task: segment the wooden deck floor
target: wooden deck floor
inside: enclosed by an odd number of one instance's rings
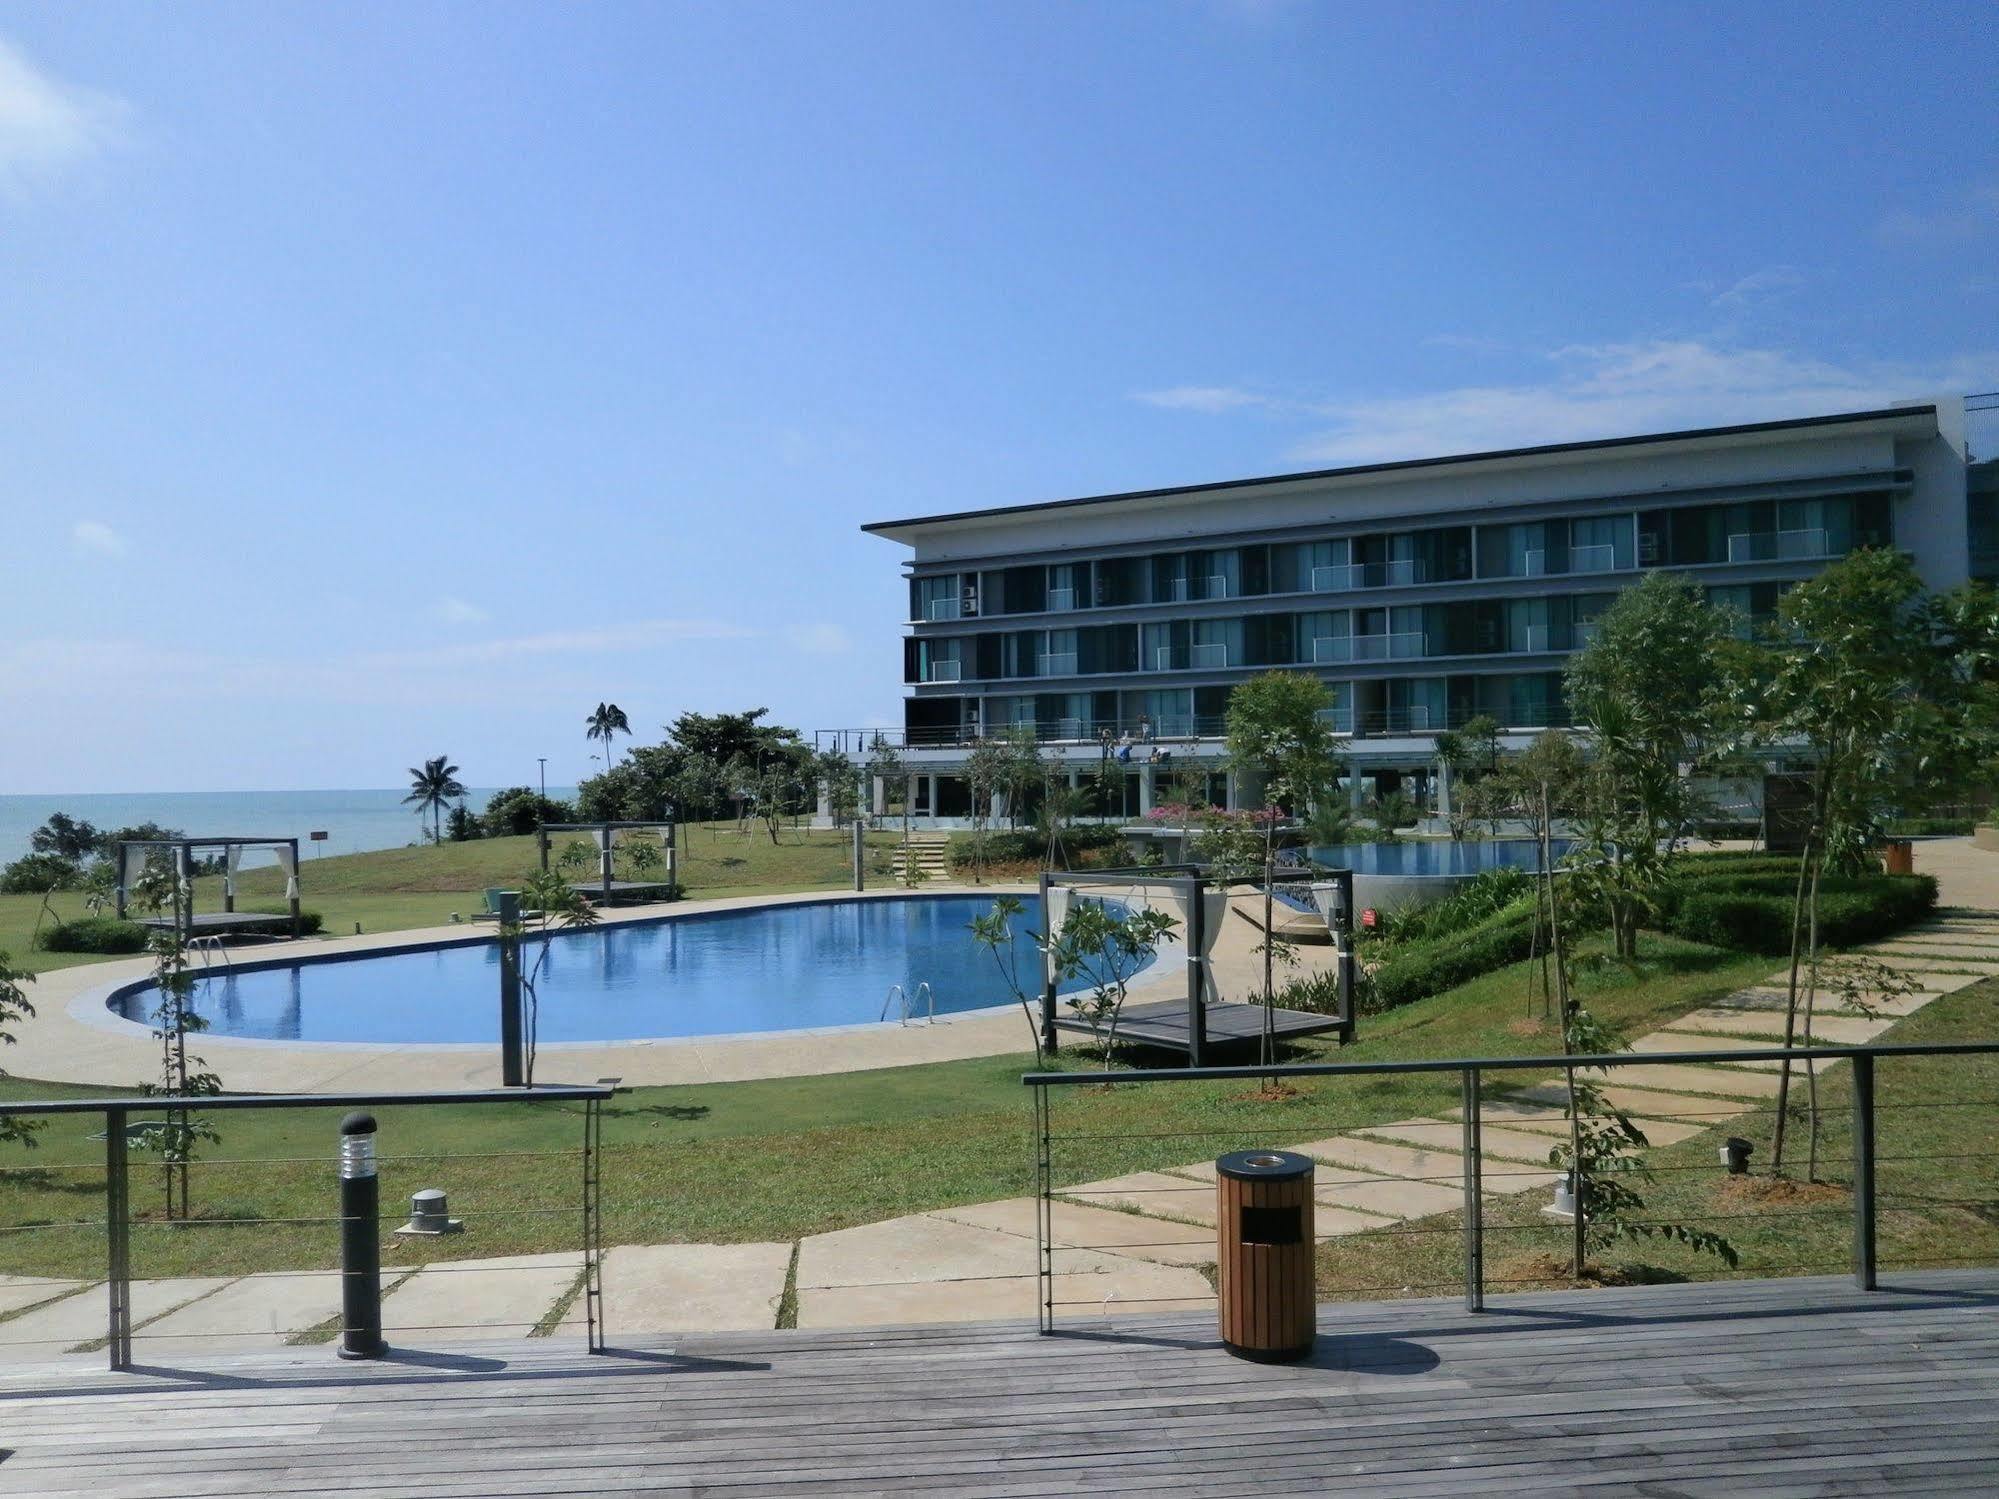
[[[0,1371],[0,1492],[46,1499],[274,1494],[392,1496],[694,1494],[1239,1495],[1623,1492],[1679,1496],[1993,1493],[1999,1474],[1999,1272],[1913,1274],[1870,1296],[1829,1278],[1503,1297],[1480,1317],[1436,1301],[1326,1306],[1314,1360],[1291,1367],[1248,1365],[1219,1352],[1209,1318],[1144,1318],[1050,1338],[1012,1325],[838,1333],[715,1334],[592,1358],[563,1340],[467,1346],[367,1365],[341,1364],[324,1348],[214,1361],[199,1371]]]
[[[1186,1001],[1175,999],[1124,1006],[1118,1021],[1118,1040],[1185,1052],[1191,1048]],[[1205,1040],[1211,1048],[1230,1048],[1253,1044],[1261,1038],[1264,1012],[1260,1005],[1228,1002],[1208,1004],[1205,1021]],[[1334,1032],[1341,1026],[1337,1016],[1278,1008],[1272,1011],[1272,1028],[1279,1040]],[[1058,1016],[1057,1029],[1084,1034],[1093,1034],[1088,1022],[1069,1016]]]

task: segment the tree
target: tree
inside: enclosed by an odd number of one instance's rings
[[[422,766],[410,768],[411,790],[403,799],[404,804],[415,805],[420,819],[427,811],[433,818],[432,842],[441,842],[443,808],[449,801],[466,796],[467,790],[457,779],[458,766],[448,764],[448,756],[440,755],[425,761]]]
[[[1226,712],[1227,754],[1240,779],[1254,779],[1263,801],[1263,939],[1259,947],[1263,960],[1263,1060],[1274,1061],[1274,973],[1276,962],[1295,962],[1295,956],[1277,936],[1274,915],[1276,828],[1279,810],[1286,807],[1302,814],[1328,793],[1341,768],[1331,730],[1323,715],[1332,705],[1330,690],[1317,676],[1279,671],[1264,673],[1237,685],[1231,692]]]
[[[0,868],[0,893],[15,894],[36,894],[73,889],[83,881],[83,870],[73,859],[53,852],[33,852]]]
[[[8,953],[0,949],[0,1045],[14,1045],[15,1038],[7,1027],[34,1016],[35,1008],[27,998],[24,986],[35,981],[33,973],[13,967]],[[16,1144],[33,1149],[37,1143],[34,1136],[43,1126],[43,1121],[11,1117],[0,1112],[0,1143]],[[0,1078],[5,1076],[4,1070],[0,1070]]]
[[[1013,771],[1013,763],[1005,745],[998,741],[983,739],[974,745],[966,758],[963,769],[967,783],[973,832],[972,849],[975,882],[982,882],[985,863],[985,832],[992,817],[995,796],[1001,793]]]
[[[836,827],[848,825],[860,812],[860,793],[857,768],[851,758],[840,749],[830,749],[814,757],[813,778],[823,788],[830,816]]]
[[[491,837],[522,836],[532,833],[543,824],[579,821],[574,805],[568,802],[543,796],[533,787],[519,786],[507,788],[495,794],[488,802],[481,818],[486,835]]]
[[[169,919],[149,934],[158,1002],[151,1017],[153,1037],[162,1047],[158,1079],[141,1084],[141,1092],[179,1101],[222,1093],[222,1081],[188,1046],[189,1037],[207,1029],[207,1021],[194,1010],[197,979],[189,965],[183,930],[193,892],[177,871],[160,863],[148,863],[133,888],[138,906]],[[205,1117],[189,1112],[184,1104],[169,1109],[163,1119],[134,1133],[135,1142],[161,1156],[167,1218],[189,1217],[189,1169],[198,1141],[219,1142],[220,1136]]]
[[[606,770],[611,768],[613,761],[612,741],[614,735],[622,733],[629,737],[631,732],[627,716],[616,704],[600,702],[586,718],[586,739],[592,742],[601,741],[604,747],[604,758]]]
[[[1825,870],[1856,871],[1868,865],[1894,803],[1936,792],[1939,776],[1977,755],[1965,691],[1977,679],[1953,670],[1963,654],[1935,634],[1935,616],[1920,605],[1921,583],[1907,557],[1897,551],[1863,548],[1790,589],[1779,599],[1762,706],[1763,731],[1810,766],[1807,814],[1794,899],[1784,1047],[1796,1045],[1800,1005],[1812,1003],[1809,982],[1801,994],[1801,975],[1817,972],[1819,883]],[[1771,1174],[1782,1172],[1791,1072],[1788,1056],[1781,1066]],[[1815,1068],[1806,1069],[1815,1097]]]
[[[446,827],[446,835],[450,841],[457,842],[473,841],[485,837],[485,828],[479,816],[471,813],[464,802],[460,801],[453,806]]]
[[[78,821],[59,811],[51,814],[44,824],[30,833],[30,847],[34,852],[53,855],[72,862],[80,862],[101,850],[105,835],[87,821]]]
[[[534,869],[521,881],[520,922],[503,929],[502,935],[517,940],[538,940],[538,946],[531,964],[521,972],[521,985],[524,1004],[524,1085],[531,1087],[538,1040],[538,981],[548,956],[554,930],[588,928],[600,919],[594,906],[559,871]]]
[[[868,759],[864,768],[868,799],[868,813],[879,827],[879,815],[874,812],[874,786],[881,785],[884,803],[893,794],[890,789],[899,785],[907,774],[901,754],[881,732],[875,732],[870,740]],[[907,788],[904,787],[899,798],[907,809]]]
[[[1710,806],[1689,773],[1697,764],[1729,752],[1748,730],[1746,685],[1733,665],[1733,631],[1730,616],[1708,604],[1699,587],[1681,576],[1654,572],[1621,593],[1599,619],[1595,636],[1567,665],[1566,691],[1578,724],[1587,730],[1591,772],[1601,782],[1588,838],[1619,957],[1635,957],[1638,929],[1685,838]]]

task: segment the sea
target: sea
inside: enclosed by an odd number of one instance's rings
[[[150,821],[192,836],[299,837],[303,858],[403,847],[420,841],[420,824],[414,807],[403,804],[403,789],[357,789],[241,792],[181,792],[26,795],[0,795],[0,862],[10,861],[30,851],[30,833],[58,810],[105,831]],[[469,788],[463,801],[474,812],[481,811],[499,788]],[[573,798],[576,788],[549,786],[551,798]],[[324,840],[312,841],[313,833],[325,833]]]

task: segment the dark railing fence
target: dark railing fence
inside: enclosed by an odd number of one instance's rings
[[[1460,1289],[1468,1311],[1483,1311],[1489,1286],[1546,1284],[1545,1277],[1504,1279],[1488,1274],[1488,1239],[1501,1232],[1552,1231],[1550,1223],[1500,1225],[1487,1221],[1487,1182],[1532,1176],[1552,1189],[1564,1174],[1551,1164],[1535,1166],[1486,1156],[1481,1127],[1501,1127],[1508,1121],[1483,1117],[1504,1096],[1488,1085],[1491,1074],[1561,1075],[1571,1068],[1599,1085],[1615,1085],[1619,1067],[1779,1062],[1788,1057],[1794,1069],[1789,1105],[1794,1116],[1804,1105],[1807,1068],[1850,1063],[1847,1102],[1827,1099],[1825,1075],[1819,1073],[1821,1115],[1847,1115],[1852,1154],[1829,1163],[1850,1168],[1852,1207],[1730,1212],[1732,1221],[1851,1216],[1851,1254],[1842,1265],[1785,1264],[1785,1273],[1849,1269],[1858,1287],[1871,1291],[1877,1285],[1877,1166],[1973,1157],[1878,1154],[1877,1121],[1886,1108],[1877,1098],[1877,1069],[1911,1059],[1999,1054],[1999,1042],[1962,1042],[1653,1052],[1571,1057],[1502,1057],[1351,1063],[1309,1063],[1123,1071],[1033,1072],[1022,1077],[1034,1100],[1038,1302],[1042,1332],[1053,1332],[1063,1307],[1100,1307],[1099,1301],[1058,1299],[1058,1256],[1144,1252],[1145,1244],[1067,1242],[1056,1233],[1055,1210],[1072,1184],[1087,1184],[1103,1176],[1104,1157],[1137,1142],[1171,1139],[1194,1154],[1205,1141],[1213,1153],[1292,1146],[1301,1140],[1369,1129],[1370,1122],[1314,1116],[1293,1101],[1270,1106],[1270,1123],[1141,1133],[1060,1129],[1054,1099],[1063,1089],[1237,1083],[1255,1089],[1272,1080],[1379,1078],[1399,1074],[1455,1074],[1460,1126],[1456,1142],[1430,1148],[1462,1154],[1462,1167],[1438,1177],[1381,1176],[1380,1181],[1446,1185],[1457,1191],[1460,1225],[1411,1226],[1411,1221],[1451,1210],[1441,1207],[1365,1230],[1368,1241],[1424,1235],[1460,1235],[1457,1277],[1448,1282],[1412,1283],[1405,1278],[1348,1289],[1385,1296]],[[1685,1110],[1671,1116],[1707,1133],[1705,1143],[1721,1144],[1723,1124],[1774,1113],[1774,1103],[1687,1094]],[[1999,1097],[1904,1101],[1896,1109],[1999,1109]],[[1938,1255],[1897,1268],[1986,1263],[1986,1258]],[[1587,1227],[1578,1192],[1576,1222],[1559,1226],[1562,1236],[1579,1242]],[[1801,1128],[1786,1159],[1803,1163],[1806,1147]],[[1722,1171],[1715,1165],[1661,1167],[1648,1161],[1648,1170]],[[1634,1109],[1639,1127],[1664,1115]],[[1115,1195],[1127,1203],[1145,1190],[1122,1188]],[[1199,1191],[1204,1183],[1188,1177],[1185,1190]],[[1654,1227],[1679,1220],[1639,1220]],[[1567,1138],[1550,1134],[1551,1149]],[[1347,1236],[1323,1233],[1322,1242]]]
[[[340,1210],[340,1138],[336,1132],[339,1111],[359,1109],[437,1109],[467,1105],[580,1106],[580,1140],[573,1150],[427,1153],[411,1148],[406,1119],[390,1134],[376,1168],[411,1168],[417,1163],[481,1162],[528,1157],[575,1160],[575,1197],[568,1201],[523,1202],[512,1196],[489,1207],[452,1204],[452,1214],[463,1219],[515,1220],[525,1216],[571,1217],[577,1224],[579,1291],[589,1351],[603,1350],[601,1197],[602,1105],[614,1089],[603,1085],[512,1088],[455,1092],[388,1092],[312,1095],[227,1095],[181,1100],[156,1095],[5,1103],[0,1112],[17,1119],[98,1117],[104,1126],[102,1162],[32,1162],[0,1169],[16,1176],[102,1173],[103,1217],[15,1224],[1,1231],[18,1244],[20,1235],[104,1232],[105,1348],[111,1369],[131,1367],[134,1330],[133,1232],[236,1233],[251,1229],[323,1231],[325,1259],[337,1258],[349,1221]],[[186,1167],[192,1173],[322,1167],[326,1213],[297,1217],[222,1216],[161,1219],[135,1213],[133,1176],[162,1168],[157,1158],[134,1162],[133,1127],[180,1116],[311,1110],[327,1114],[323,1154],[314,1156],[193,1158]],[[424,1265],[422,1274],[480,1273],[475,1266],[458,1273],[444,1258]],[[232,1336],[267,1336],[268,1328],[190,1335],[220,1341]],[[397,1198],[384,1198],[381,1228],[403,1216]],[[8,1338],[9,1321],[0,1321],[0,1359],[22,1343]],[[316,1271],[251,1271],[260,1277],[327,1275]],[[436,1324],[418,1331],[448,1330],[457,1324]],[[351,1332],[344,1320],[335,1337]]]

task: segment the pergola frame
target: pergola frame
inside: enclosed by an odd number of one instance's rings
[[[537,826],[536,833],[540,869],[545,872],[550,868],[550,835],[560,833],[587,833],[595,835],[599,851],[599,896],[606,906],[612,902],[618,885],[637,886],[649,885],[667,890],[669,900],[677,880],[677,822],[671,818],[664,820],[609,820],[585,823],[545,823]],[[614,879],[613,864],[615,834],[621,831],[647,831],[661,833],[665,854],[665,876],[663,882],[621,882]]]
[[[246,848],[269,848],[282,851],[287,874],[287,897],[292,937],[301,936],[301,906],[298,877],[300,839],[294,838],[216,836],[197,838],[122,840],[117,843],[115,901],[116,916],[121,920],[127,917],[131,850],[173,849],[176,876],[186,883],[190,895],[180,915],[182,938],[194,935],[193,888],[195,849],[222,849],[227,860],[235,850]],[[229,869],[224,878],[224,913],[235,913],[234,868]]]
[[[1186,912],[1186,929],[1180,934],[1187,953],[1186,1019],[1188,1066],[1202,1067],[1208,1042],[1206,1012],[1210,982],[1207,976],[1205,951],[1215,934],[1208,931],[1203,892],[1231,894],[1241,888],[1263,889],[1262,874],[1217,881],[1206,866],[1187,864],[1115,869],[1044,873],[1039,881],[1044,924],[1049,920],[1051,888],[1062,888],[1086,894],[1150,885],[1168,889]],[[1338,909],[1329,925],[1334,935],[1341,1011],[1328,1029],[1338,1030],[1342,1046],[1354,1040],[1353,874],[1350,869],[1277,869],[1274,885],[1335,884],[1340,890]],[[1058,998],[1056,981],[1045,969],[1039,1025],[1045,1052],[1053,1056],[1058,1040]]]

